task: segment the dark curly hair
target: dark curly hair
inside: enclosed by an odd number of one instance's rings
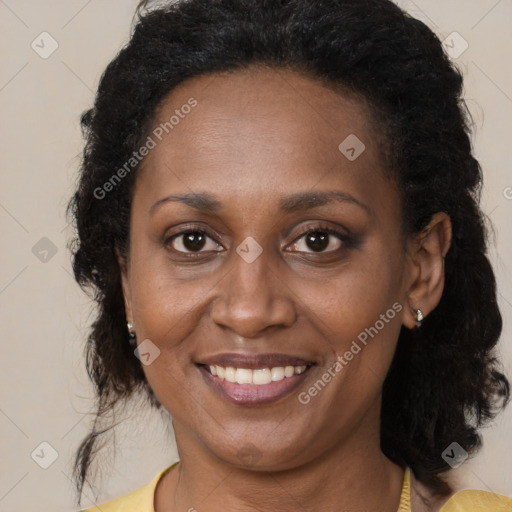
[[[463,76],[448,58],[433,31],[388,0],[180,0],[152,6],[147,1],[140,3],[131,39],[108,66],[101,79],[93,107],[82,115],[81,122],[86,141],[78,186],[68,205],[78,236],[70,245],[75,278],[84,291],[91,291],[98,308],[86,344],[86,366],[96,392],[96,408],[92,430],[81,443],[73,463],[79,504],[90,466],[103,435],[115,425],[102,422],[115,405],[139,392],[157,409],[161,408],[128,341],[118,253],[126,261],[128,253],[131,200],[138,166],[102,200],[96,193],[143,143],[159,105],[170,91],[191,77],[218,72],[234,72],[252,65],[294,70],[334,87],[355,94],[368,105],[385,143],[381,150],[389,177],[399,185],[404,236],[419,234],[436,212],[444,212],[452,219],[453,239],[445,260],[445,286],[441,301],[417,332],[402,328],[394,358],[384,384],[381,417],[381,446],[385,455],[398,464],[410,466],[417,479],[439,496],[446,496],[452,491],[442,475],[449,468],[440,454],[455,440],[471,455],[482,445],[478,430],[509,402],[510,386],[493,351],[503,327],[497,302],[495,277],[487,255],[487,221],[479,207],[482,173],[471,147],[471,117],[463,100]]]

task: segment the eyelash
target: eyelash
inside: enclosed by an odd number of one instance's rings
[[[344,244],[345,248],[353,248],[356,244],[356,240],[350,235],[344,232],[339,231],[327,225],[318,224],[314,226],[310,226],[300,235],[293,240],[289,245],[295,244],[300,240],[309,234],[318,232],[334,236],[340,240]],[[187,225],[185,229],[166,238],[164,245],[167,248],[170,243],[175,239],[181,236],[192,233],[197,233],[208,237],[216,243],[214,236],[204,229],[191,225]],[[185,252],[172,249],[170,250],[176,253],[188,257],[196,257],[208,251]],[[340,251],[341,248],[333,250],[320,252],[291,251],[303,254],[317,255],[328,254],[334,254]],[[214,251],[218,253],[222,251]]]

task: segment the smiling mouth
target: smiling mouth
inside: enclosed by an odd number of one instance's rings
[[[316,364],[297,359],[288,361],[302,364],[273,365],[263,366],[260,361],[241,358],[236,366],[216,364],[195,363],[204,380],[211,389],[223,398],[238,405],[252,406],[267,404],[278,400],[293,392],[305,379]],[[277,358],[269,358],[267,362],[277,362]],[[234,364],[233,358],[230,358],[229,363]]]
[[[309,365],[287,366],[278,366],[270,368],[261,368],[253,369],[243,368],[225,367],[217,365],[203,365],[212,375],[231,383],[256,385],[257,386],[270,384],[272,382],[277,382],[295,375],[299,375],[305,372]]]

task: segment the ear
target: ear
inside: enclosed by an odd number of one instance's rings
[[[131,296],[131,289],[129,277],[129,263],[119,252],[116,247],[116,253],[120,269],[121,277],[122,290],[124,299],[125,307],[125,311],[127,322],[133,323],[132,301]]]
[[[418,327],[416,319],[416,310],[420,309],[425,318],[439,303],[443,292],[445,279],[444,264],[444,259],[451,245],[452,233],[452,226],[449,216],[443,212],[439,212],[434,215],[429,223],[420,234],[408,243],[409,275],[409,286],[407,292],[408,306],[404,314],[403,323],[408,329],[414,329]]]

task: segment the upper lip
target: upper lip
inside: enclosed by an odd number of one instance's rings
[[[274,353],[254,354],[223,353],[205,357],[197,361],[197,364],[211,365],[215,365],[223,367],[229,367],[251,369],[293,366],[307,366],[315,363],[300,357],[287,354]]]

